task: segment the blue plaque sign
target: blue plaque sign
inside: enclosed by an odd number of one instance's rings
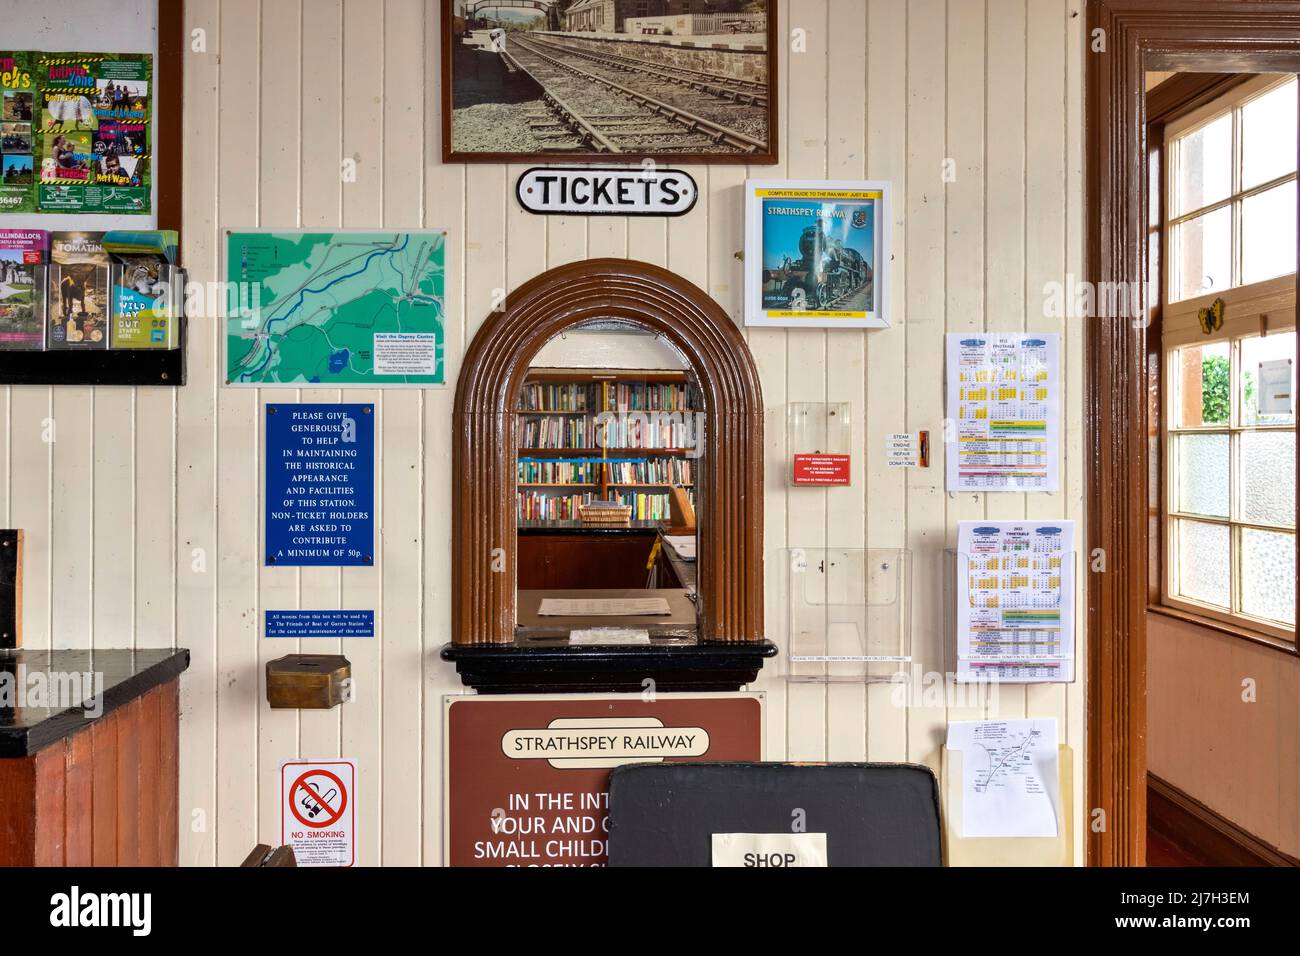
[[[270,404],[266,405],[265,520],[266,564],[272,566],[372,566],[374,557],[374,406],[370,404],[330,404]]]
[[[290,609],[285,610],[265,609],[265,635],[269,638],[317,638],[374,637],[374,610]]]

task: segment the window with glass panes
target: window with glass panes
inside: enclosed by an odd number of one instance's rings
[[[1295,253],[1297,78],[1265,77],[1252,81],[1221,100],[1166,129],[1168,173],[1167,222],[1168,277],[1166,302],[1171,303],[1295,272]]]
[[[1295,289],[1296,251],[1296,78],[1260,77],[1166,131],[1166,304],[1163,316],[1165,468],[1164,603],[1294,642],[1296,567]],[[1216,328],[1215,299],[1222,299],[1222,325]]]

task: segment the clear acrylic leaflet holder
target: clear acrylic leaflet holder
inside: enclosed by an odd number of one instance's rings
[[[801,402],[787,404],[787,442],[791,457],[789,478],[791,485],[845,485],[851,483],[852,420],[850,403]]]
[[[794,681],[888,682],[911,671],[910,614],[911,552],[901,549],[867,549],[793,548],[781,550],[767,566],[772,593],[783,596],[784,613],[778,613],[781,631],[775,636],[782,650],[783,676]]]

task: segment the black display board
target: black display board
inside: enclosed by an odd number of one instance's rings
[[[942,862],[938,789],[933,771],[921,765],[856,763],[806,764],[681,764],[628,765],[614,769],[609,779],[609,866],[711,866],[713,833],[790,833],[797,818],[805,833],[827,833],[827,861],[830,866],[940,866]]]
[[[2,529],[0,533],[0,649],[13,648],[19,645],[21,621],[21,532],[15,529]]]
[[[178,347],[173,349],[112,350],[108,349],[81,350],[7,351],[0,350],[0,385],[85,386],[184,386],[186,379],[186,345],[185,322],[182,318],[178,327]]]

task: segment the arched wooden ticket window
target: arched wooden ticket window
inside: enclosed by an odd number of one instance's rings
[[[699,646],[763,649],[762,657],[775,652],[763,631],[762,452],[763,409],[758,374],[744,338],[720,306],[695,285],[658,266],[624,259],[597,259],[565,265],[538,276],[508,296],[504,309],[490,316],[470,344],[459,378],[454,406],[453,577],[452,643],[443,656],[464,662],[466,649],[506,648],[515,644],[515,401],[535,354],[554,336],[586,321],[615,319],[634,323],[663,336],[683,354],[695,371],[705,407],[705,467],[709,475],[700,500],[698,544]]]

